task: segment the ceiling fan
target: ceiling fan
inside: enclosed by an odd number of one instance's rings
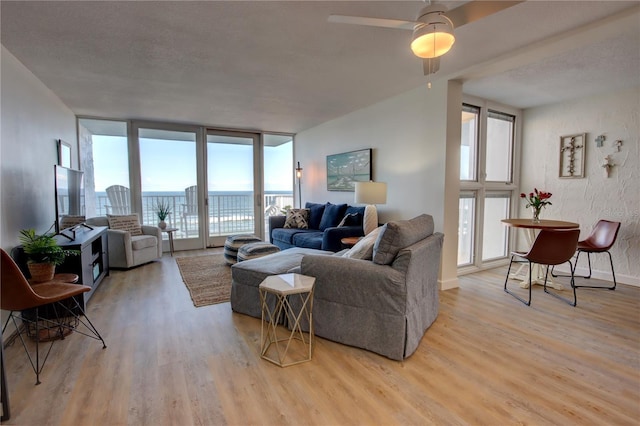
[[[414,54],[423,59],[423,67],[425,76],[438,71],[441,56],[450,50],[455,41],[454,28],[476,21],[522,2],[523,1],[470,1],[448,12],[444,5],[429,2],[429,4],[420,11],[415,21],[408,21],[378,18],[338,15],[329,15],[328,22],[333,23],[352,24],[414,31],[411,43],[411,48]]]

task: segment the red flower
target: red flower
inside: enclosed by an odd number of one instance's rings
[[[548,201],[551,197],[552,193],[544,191],[540,191],[536,188],[534,188],[534,192],[529,193],[528,197],[523,193],[520,194],[520,197],[526,199],[527,203],[525,207],[533,207],[538,210],[547,205],[552,205],[552,203]]]

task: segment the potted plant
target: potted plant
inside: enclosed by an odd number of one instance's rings
[[[35,283],[40,282],[50,281],[53,277],[55,273],[55,266],[62,264],[67,256],[79,254],[80,251],[64,249],[58,245],[53,234],[46,234],[37,235],[34,229],[25,229],[20,231],[20,235],[19,239],[22,245],[25,254],[27,258],[27,266],[31,275],[31,281]]]
[[[162,229],[165,229],[167,225],[165,220],[171,212],[171,208],[168,201],[158,199],[156,203],[156,207],[155,208],[157,216],[159,220],[158,226]]]

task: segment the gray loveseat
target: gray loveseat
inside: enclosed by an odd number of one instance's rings
[[[260,318],[258,285],[268,275],[298,271],[303,274],[316,277],[313,313],[315,335],[334,341],[369,350],[396,360],[405,359],[416,350],[424,333],[437,317],[439,308],[438,275],[444,234],[433,232],[433,218],[428,215],[422,215],[410,220],[389,222],[382,228],[375,242],[372,261],[343,257],[343,253],[333,253],[310,249],[293,249],[237,264],[232,267],[232,285],[231,306],[234,311]]]

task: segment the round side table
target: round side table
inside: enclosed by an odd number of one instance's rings
[[[362,237],[346,237],[341,239],[341,243],[344,250],[345,249],[352,248]]]

